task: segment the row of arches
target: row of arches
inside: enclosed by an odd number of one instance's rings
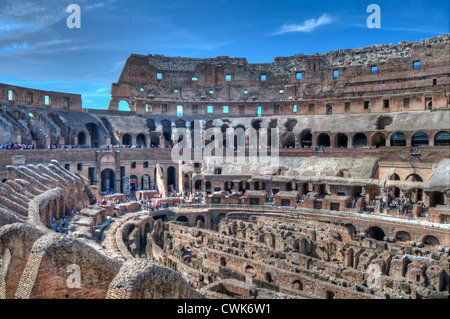
[[[357,147],[364,147],[369,146],[369,142],[367,136],[363,133],[357,133],[350,139],[345,133],[338,133],[335,137],[334,145],[338,148],[346,148],[351,145]],[[427,134],[423,132],[416,132],[411,138],[411,146],[426,146],[430,145],[430,140]],[[450,146],[450,133],[445,131],[440,131],[434,135],[434,146]],[[390,138],[390,146],[407,146],[407,138],[405,134],[401,132],[395,132]],[[310,130],[302,132],[299,136],[299,145],[302,147],[311,147],[313,143],[313,136]],[[294,132],[286,132],[283,136],[280,143],[283,148],[295,147],[296,145]],[[370,143],[371,146],[381,147],[387,145],[386,140],[386,136],[380,132],[372,135]],[[318,146],[329,147],[333,144],[329,134],[325,133],[320,133],[317,138],[316,143]]]
[[[101,180],[100,184],[102,193],[114,193],[123,192],[122,178],[117,179],[117,175],[112,169],[108,168],[101,171]],[[139,178],[135,175],[130,175],[130,187],[131,191],[136,191],[140,188],[144,191],[145,179],[148,178],[149,189],[153,184],[156,189],[157,187],[156,176],[157,172],[155,167],[153,177],[153,181],[149,174],[144,174]],[[177,180],[177,172],[175,167],[171,166],[167,168],[166,183],[169,191],[173,191],[177,190],[178,185]],[[120,181],[119,188],[115,183],[119,180]],[[161,168],[161,172],[164,174],[163,168]]]
[[[371,226],[365,232],[368,238],[369,238],[381,241],[385,240],[386,236],[385,231],[381,227],[375,226]],[[421,241],[424,246],[432,247],[436,247],[440,245],[440,242],[438,238],[432,235],[424,235]],[[409,232],[405,231],[399,231],[395,233],[394,238],[396,242],[408,242],[414,239]],[[354,225],[350,225],[354,229],[355,229]],[[356,231],[354,230],[354,234]]]

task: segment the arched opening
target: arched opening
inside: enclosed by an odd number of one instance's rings
[[[199,220],[204,226],[205,224],[205,218],[203,216],[199,215],[198,217],[197,215],[196,221],[196,225],[198,225]]]
[[[419,188],[413,188],[411,192],[411,202],[415,203],[423,200],[423,189]],[[423,182],[423,179],[417,174],[410,174],[405,180],[405,181],[410,182]]]
[[[286,191],[293,191],[297,190],[297,184],[293,182],[290,182],[286,184]]]
[[[302,291],[303,289],[303,285],[300,280],[295,280],[292,284],[292,289]]]
[[[176,121],[175,124],[176,128],[186,128],[186,122],[184,120],[180,119]]]
[[[318,136],[317,145],[320,146],[326,147],[330,147],[330,138],[328,134],[324,133],[323,133]]]
[[[395,132],[391,137],[391,146],[406,146],[406,137],[403,133],[399,132]]]
[[[229,127],[228,125],[224,124],[223,124],[221,128],[221,130],[223,138],[223,148],[226,148],[227,146],[227,137],[226,133]]]
[[[234,148],[235,150],[239,150],[245,148],[245,126],[244,128],[241,124],[234,129]]]
[[[151,135],[151,147],[158,147],[160,144],[160,138],[157,132],[152,132]]]
[[[126,134],[124,135],[123,136],[122,141],[122,145],[129,146],[133,145],[132,144],[132,138],[130,134]]]
[[[226,258],[225,257],[221,257],[220,260],[220,266],[225,267],[226,265]]]
[[[167,175],[167,181],[169,193],[175,191],[177,186],[176,179],[176,169],[172,166],[168,168]]]
[[[297,120],[290,119],[292,120],[289,120],[285,123],[286,131],[291,132],[292,132],[297,124]]]
[[[123,100],[121,100],[118,105],[118,110],[121,111],[130,111],[130,107],[128,102]]]
[[[180,216],[175,220],[178,222],[185,223],[189,223],[189,221],[187,217],[185,216]]]
[[[106,193],[115,193],[115,174],[113,170],[111,169],[106,169],[102,171],[101,176],[101,192]]]
[[[136,143],[138,147],[142,148],[146,148],[147,147],[146,142],[146,136],[143,134],[139,134],[136,139]]]
[[[211,182],[207,181],[205,184],[205,191],[208,193],[212,192],[211,191]]]
[[[344,227],[346,227],[348,230],[350,235],[356,234],[357,230],[356,232],[356,227],[352,224],[345,224]]]
[[[367,137],[362,133],[357,133],[353,138],[353,146],[359,147],[363,147],[367,146]]]
[[[290,132],[286,132],[281,141],[281,146],[284,148],[294,148],[295,146],[295,137],[294,133]]]
[[[133,192],[137,191],[138,185],[138,179],[136,175],[131,175],[130,178],[130,188],[131,192]]]
[[[410,174],[405,180],[405,181],[412,182],[423,182],[423,180],[420,175],[416,174]]]
[[[3,180],[0,182],[5,183],[7,182],[7,179],[1,179]]]
[[[411,139],[411,145],[414,146],[428,146],[429,144],[429,139],[427,134],[423,132],[418,132],[414,134]]]
[[[430,207],[435,207],[438,205],[445,205],[445,200],[444,193],[442,192],[435,191],[430,194]]]
[[[423,243],[425,247],[438,247],[440,245],[440,241],[434,236],[428,235],[429,236],[425,236],[423,240]]]
[[[400,189],[397,187],[392,187],[391,186],[390,191],[395,198],[401,197],[400,196]]]
[[[78,137],[78,145],[84,146],[82,145],[87,145],[87,138],[85,133],[83,132],[79,132]]]
[[[312,141],[313,137],[310,130],[306,130],[301,133],[300,141],[301,139],[301,144],[302,148],[309,147],[313,146],[312,145]]]
[[[381,133],[376,133],[372,138],[372,145],[377,147],[377,148],[386,146],[386,139],[385,135]]]
[[[251,275],[256,275],[256,273],[254,269],[251,265],[247,265],[245,268],[245,273]]]
[[[338,133],[336,137],[336,147],[341,148],[347,148],[348,146],[348,139],[347,135],[346,135],[342,133]]]
[[[218,215],[217,218],[217,224],[219,224],[222,220],[222,219],[226,218],[226,214],[222,213]]]
[[[169,145],[173,145],[172,138],[172,125],[170,121],[168,120],[164,120],[160,123],[162,123],[163,129],[163,135],[165,139],[166,143],[166,145],[164,146],[168,147]]]
[[[380,241],[384,240],[385,234],[383,230],[379,227],[375,226],[371,226],[366,232],[368,237],[376,240]]]
[[[194,186],[195,184],[195,190],[197,191],[201,190],[201,180],[196,180]]]
[[[379,119],[377,124],[377,128],[382,130],[386,128],[384,127],[391,125],[393,121],[390,117],[383,117]]]
[[[449,146],[450,144],[450,133],[449,133],[445,131],[441,131],[435,135],[434,141],[434,145],[437,146]]]
[[[411,241],[411,236],[408,232],[402,231],[400,231],[396,233],[395,237],[395,241],[398,242],[406,242]]]
[[[98,148],[100,146],[99,135],[99,129],[97,124],[93,123],[89,123],[85,125],[87,126],[86,127],[89,132],[91,139],[90,143],[90,147]]]
[[[141,189],[144,190],[149,190],[151,185],[150,186],[151,178],[149,175],[145,174],[144,174],[141,179],[141,185],[142,185]]]
[[[269,124],[267,135],[267,145],[270,149],[272,146],[272,130],[273,128],[276,132],[275,128],[276,129],[278,125],[278,121],[276,120],[271,120],[271,122]],[[273,147],[276,147],[276,145],[273,145]],[[273,136],[276,138],[276,135]]]

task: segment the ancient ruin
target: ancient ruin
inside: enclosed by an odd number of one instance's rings
[[[112,84],[108,110],[84,109],[80,95],[58,92],[51,92],[0,84],[0,299],[62,298],[179,299],[448,299],[450,291],[450,64],[450,34],[414,42],[407,41],[394,45],[381,45],[317,54],[275,58],[271,64],[249,64],[245,58],[220,57],[208,59],[130,55],[117,82]],[[277,166],[267,165],[262,158],[276,158]],[[127,111],[118,110],[123,103],[129,106]]]

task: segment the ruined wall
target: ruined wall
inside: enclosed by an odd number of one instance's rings
[[[0,83],[0,104],[18,105],[27,107],[60,110],[68,110],[81,112],[82,108],[82,104],[81,95],[77,94],[66,93],[40,90],[9,85]]]
[[[448,108],[449,102],[447,94],[449,86],[448,75],[449,35],[444,35],[414,43],[407,41],[401,42],[397,45],[377,45],[356,49],[341,50],[309,56],[300,54],[290,57],[278,57],[271,63],[250,64],[243,58],[220,57],[208,59],[166,57],[158,55],[131,55],[127,61],[118,82],[112,85],[112,98],[108,110],[117,110],[119,101],[127,101],[131,110],[141,114],[148,113],[177,115],[177,105],[182,105],[184,115],[196,115],[211,116],[207,111],[206,105],[214,106],[216,114],[221,114],[223,105],[229,106],[229,115],[257,116],[257,106],[262,106],[262,116],[272,115],[276,113],[294,115],[293,105],[297,105],[300,114],[327,114],[327,104],[332,104],[333,113],[394,112],[405,110],[425,110],[430,97],[433,102],[433,108]],[[413,61],[421,61],[420,69],[413,69]],[[379,72],[372,75],[372,66],[377,66]],[[364,109],[365,100],[370,102],[370,109]],[[404,106],[404,98],[410,99],[410,105]],[[339,77],[333,77],[334,71],[339,71]],[[389,106],[385,107],[384,100],[390,100]],[[266,75],[266,80],[261,82],[261,75]],[[297,79],[297,73],[302,73],[301,79]],[[159,80],[156,74],[161,74]],[[309,104],[314,104],[311,110]],[[226,75],[230,76],[229,82]]]

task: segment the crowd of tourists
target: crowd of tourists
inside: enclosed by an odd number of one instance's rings
[[[34,150],[35,148],[35,146],[33,145],[29,145],[17,143],[12,143],[10,144],[0,144],[0,150]]]

